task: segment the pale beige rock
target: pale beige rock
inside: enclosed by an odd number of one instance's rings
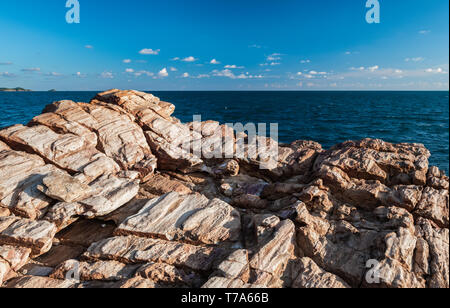
[[[160,99],[150,94],[137,91],[122,91],[115,89],[98,94],[95,98],[95,100],[117,105],[121,107],[129,113],[135,116],[141,127],[148,128],[150,127],[152,122],[156,119],[170,119],[171,114],[175,111],[175,105],[160,101]]]
[[[15,191],[1,200],[0,202],[3,206],[7,207],[16,215],[33,220],[41,218],[45,212],[47,207],[52,203],[52,199],[41,192],[38,187],[42,185],[44,178],[49,174],[55,172],[64,172],[52,165],[45,165],[45,166],[33,169],[33,172],[26,178],[21,181],[16,187]]]
[[[439,228],[435,226],[428,220],[419,217],[418,222],[418,232],[427,243],[428,251],[429,257],[421,263],[423,268],[429,268],[428,273],[429,277],[427,280],[427,286],[431,288],[449,288],[449,228]],[[427,267],[422,264],[427,262]]]
[[[417,206],[417,208],[414,214],[418,215],[431,220],[443,228],[449,228],[449,190],[437,190],[430,187],[426,187],[423,192],[421,201]]]
[[[29,257],[31,253],[31,249],[22,247],[18,247],[6,245],[2,245],[4,246],[0,246],[0,259],[4,259],[3,260],[8,262],[12,270],[17,272],[20,269],[28,262]]]
[[[44,166],[45,164],[44,160],[37,155],[33,155],[23,152],[14,151],[7,149],[0,152],[0,200],[11,194],[16,188],[19,185],[31,175],[34,170]]]
[[[45,221],[33,221],[27,219],[9,220],[12,222],[6,229],[0,228],[0,244],[7,245],[13,245],[23,247],[27,247],[32,249],[32,256],[39,256],[50,250],[52,242],[57,230],[55,224]]]
[[[12,215],[10,211],[6,208],[0,206],[0,217],[12,216],[10,215]]]
[[[154,195],[159,196],[172,192],[176,192],[180,194],[180,195],[184,195],[192,193],[192,190],[182,183],[180,181],[172,180],[167,177],[160,175],[155,175],[145,183],[141,185],[141,188],[147,192]]]
[[[257,289],[264,288],[264,286],[258,285],[254,285],[246,283],[239,279],[230,279],[222,277],[213,277],[207,281],[202,287],[204,289],[246,289],[255,288]]]
[[[180,269],[171,265],[166,264],[162,263],[149,263],[144,265],[137,270],[136,275],[146,279],[149,279],[154,282],[158,284],[163,284],[172,286],[185,287],[200,287],[203,281],[202,277],[194,272],[188,270]]]
[[[248,256],[248,251],[244,249],[240,249],[235,251],[223,261],[221,262],[217,268],[217,276],[224,277],[230,279],[239,279],[244,282],[248,282],[250,275],[250,270]]]
[[[1,141],[0,142],[0,152],[7,150],[11,150],[10,149],[6,144]]]
[[[148,237],[157,237],[169,240],[179,240],[196,243],[211,244],[217,244],[224,241],[237,241],[240,231],[240,214],[226,203],[217,199],[211,201],[199,194],[184,196],[174,192],[148,202],[146,206],[137,214],[130,217],[121,224],[116,231],[116,234],[125,235],[131,234]]]
[[[50,278],[58,279],[62,280],[66,279],[74,270],[81,281],[102,280],[103,281],[118,281],[131,278],[139,267],[139,265],[128,265],[114,261],[100,261],[92,263],[84,262],[80,262],[76,260],[68,260],[56,268],[54,272],[50,276]]]
[[[52,279],[47,277],[29,276],[23,276],[12,280],[6,284],[5,288],[31,289],[60,289],[71,288],[75,286],[75,282],[72,280],[60,280]]]
[[[42,181],[43,183],[36,188],[49,197],[53,199],[61,201],[70,203],[75,202],[82,200],[86,198],[93,193],[90,187],[76,179],[65,173],[60,171],[61,172],[52,172],[45,176]]]
[[[159,135],[151,131],[146,131],[146,136],[153,153],[155,154],[158,160],[158,168],[162,170],[176,171],[180,171],[184,173],[189,173],[206,169],[204,163],[199,157],[192,154],[189,146],[185,147],[179,147],[181,146],[169,142]],[[184,136],[181,140],[185,138],[189,138],[189,136]]]
[[[250,264],[251,269],[256,272],[256,276],[252,282],[257,284],[261,284],[265,285],[266,275],[273,277],[281,277],[289,261],[294,258],[295,240],[295,226],[291,221],[286,220],[279,223],[275,229],[272,237],[267,242],[262,244],[259,249],[251,259]]]
[[[188,268],[197,271],[207,271],[211,269],[215,261],[222,259],[225,252],[222,248],[203,247],[199,247],[191,245],[155,239],[140,238],[132,236],[125,237],[121,236],[101,241],[92,245],[83,256],[91,260],[114,260],[130,264],[155,262],[159,262],[184,268]]]
[[[152,289],[160,287],[151,280],[140,277],[135,277],[130,279],[122,281],[114,285],[114,288],[127,289]]]
[[[78,219],[78,215],[90,219],[101,217],[109,214],[116,210],[134,198],[137,194],[139,190],[139,181],[135,181],[123,178],[118,178],[109,174],[100,178],[90,185],[92,196],[86,199],[74,203],[62,202],[57,204],[50,209],[45,218],[49,221],[53,222],[58,226],[58,230],[63,229]]]
[[[426,175],[428,171],[428,159],[430,155],[429,151],[421,144],[393,144],[385,142],[381,140],[365,139],[364,140],[355,142],[351,141],[338,145],[320,155],[315,164],[315,170],[319,171],[322,166],[336,167],[352,177],[367,180],[377,180],[384,184],[405,184],[424,185],[426,182]]]
[[[294,282],[292,287],[295,288],[329,289],[331,288],[335,289],[336,288],[351,288],[348,284],[336,275],[329,273],[321,269],[312,259],[308,258],[303,258],[299,260],[300,266],[300,272],[298,276]]]
[[[25,149],[38,154],[62,169],[75,173],[82,173],[91,181],[104,174],[112,174],[117,173],[120,169],[118,165],[111,159],[105,156],[105,154],[99,152],[85,136],[78,136],[71,134],[67,134],[61,135],[54,132],[48,127],[40,125],[39,126],[27,127],[21,125],[17,125],[0,131],[0,138],[10,144],[12,144],[17,148]]]

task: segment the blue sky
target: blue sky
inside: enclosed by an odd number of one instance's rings
[[[99,90],[111,88],[129,88],[146,90],[449,90],[449,2],[445,0],[381,0],[381,24],[366,23],[366,0],[290,0],[274,1],[258,0],[170,0],[158,1],[80,0],[81,24],[67,24],[65,0],[28,0],[14,1],[0,0],[0,87],[20,86],[37,90]]]

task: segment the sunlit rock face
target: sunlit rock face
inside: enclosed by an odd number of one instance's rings
[[[372,139],[345,142],[326,150],[314,141],[296,141],[290,144],[280,144],[264,136],[256,136],[252,144],[250,136],[214,121],[183,123],[174,117],[175,106],[145,92],[111,90],[99,94],[89,103],[62,101],[50,104],[27,125],[17,125],[0,130],[0,285],[9,288],[157,288],[165,287],[208,288],[449,288],[449,179],[441,170],[428,164],[430,152],[421,144],[394,144]],[[258,152],[257,145],[265,145]]]

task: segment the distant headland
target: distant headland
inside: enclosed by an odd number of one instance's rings
[[[18,87],[14,88],[0,88],[0,92],[31,92],[32,90],[22,88]]]

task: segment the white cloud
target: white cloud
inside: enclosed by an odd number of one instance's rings
[[[176,58],[172,58],[172,61],[177,61],[181,59],[178,57],[174,57]]]
[[[259,65],[263,67],[266,66],[277,66],[282,64],[278,62],[273,62],[271,63],[264,63]]]
[[[248,73],[244,74],[236,75],[230,70],[228,69],[226,69],[221,71],[215,70],[213,71],[213,75],[219,77],[226,77],[232,79],[257,79],[264,78],[264,76],[260,75],[251,75]]]
[[[280,58],[281,54],[279,53],[274,53],[272,54],[267,57],[267,61],[269,62],[273,62],[276,61],[281,60],[281,56]]]
[[[158,55],[160,53],[160,49],[155,50],[146,48],[139,51],[139,54],[146,55]]]
[[[49,72],[51,73],[47,73],[46,76],[57,77],[63,76],[62,75],[62,74],[55,72]]]
[[[187,57],[181,60],[181,61],[186,62],[194,62],[198,60],[192,56],[188,56],[190,57]]]
[[[134,73],[134,76],[139,77],[143,75],[150,76],[148,77],[154,76],[154,73],[144,70],[140,70],[142,71],[138,71]]]
[[[242,69],[246,68],[244,66],[230,65],[226,65],[225,68],[228,69]]]
[[[199,74],[199,75],[194,78],[200,79],[205,78],[210,78],[210,75],[206,74]]]
[[[5,72],[0,72],[0,75],[1,77],[12,78],[17,76],[13,73]]]
[[[434,68],[436,69],[430,68],[429,68],[424,71],[428,73],[439,74],[446,74],[447,72],[441,68],[440,67],[438,68]]]
[[[84,74],[80,73],[82,72],[78,72],[74,74],[72,74],[76,77],[80,78],[84,78],[88,75]]]
[[[24,68],[26,69],[22,69],[21,71],[26,72],[39,72],[42,70],[39,68]]]
[[[124,71],[127,73],[134,73],[134,69],[128,68]]]
[[[130,59],[125,59],[124,58],[123,63],[128,64],[132,62],[132,60]]]
[[[372,72],[373,72],[379,69],[379,66],[377,65],[370,67],[367,69]]]
[[[92,49],[95,48],[91,45],[85,45],[85,48],[88,49]]]
[[[262,48],[262,46],[255,44],[251,45],[250,44],[249,48],[254,48],[258,49]]]
[[[414,58],[405,58],[405,61],[408,62],[421,62],[425,60],[423,57],[416,57]]]
[[[159,77],[164,78],[169,76],[168,72],[166,68],[163,68],[158,74]]]
[[[302,60],[299,62],[303,64],[310,63],[312,62],[308,59],[304,60]]]
[[[221,63],[222,62],[217,61],[216,59],[212,59],[210,62],[210,64],[217,65]]]
[[[420,30],[418,33],[422,35],[428,34],[432,31],[428,30]]]
[[[189,73],[185,72],[182,76],[182,78],[189,78],[190,77]]]
[[[179,71],[174,67],[170,67],[170,71],[173,72]]]
[[[106,72],[106,71],[102,73],[101,76],[102,78],[107,79],[112,79],[114,78],[114,74],[111,72]]]

